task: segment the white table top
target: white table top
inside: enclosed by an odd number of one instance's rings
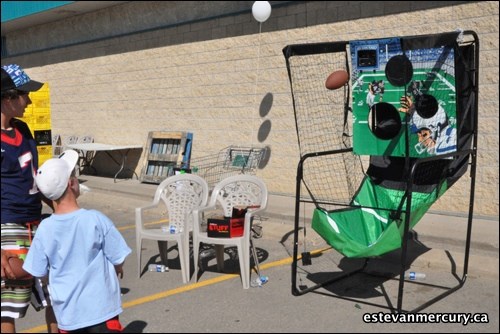
[[[75,144],[69,144],[65,146],[72,149],[88,151],[110,151],[117,150],[136,149],[144,147],[141,145],[114,145],[99,143],[77,143]]]

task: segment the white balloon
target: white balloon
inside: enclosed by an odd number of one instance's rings
[[[264,22],[270,17],[271,13],[271,6],[269,2],[267,1],[255,1],[252,7],[252,13],[255,19],[259,22]]]

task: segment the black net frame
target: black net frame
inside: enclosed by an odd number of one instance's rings
[[[471,230],[476,166],[479,50],[479,39],[474,31],[465,31],[423,36],[403,37],[403,49],[408,50],[430,43],[434,45],[453,42],[456,54],[455,61],[457,89],[461,94],[457,94],[458,134],[457,152],[423,159],[372,157],[367,161],[353,154],[349,120],[351,83],[334,91],[326,90],[322,83],[331,71],[341,69],[349,70],[347,42],[341,42],[289,45],[283,49],[291,87],[300,153],[300,160],[297,168],[295,222],[292,269],[292,294],[299,295],[321,288],[362,271],[368,266],[367,260],[358,269],[338,275],[325,275],[305,269],[304,265],[310,265],[311,252],[298,253],[299,241],[299,231],[306,231],[306,226],[300,226],[300,210],[304,203],[312,203],[317,207],[333,210],[348,206],[363,177],[379,178],[380,182],[393,182],[392,186],[406,190],[405,199],[411,208],[411,194],[414,189],[425,189],[429,184],[434,186],[445,178],[451,187],[470,167],[470,199],[468,225],[465,247],[464,272],[459,284],[411,311],[416,312],[430,305],[457,290],[464,284],[467,272]],[[408,222],[411,213],[408,208],[406,215],[405,229],[402,248],[397,308],[388,307],[401,313],[408,243],[410,237]],[[296,66],[301,66],[301,58],[312,56],[319,68],[314,75],[306,69],[297,70]],[[319,111],[329,105],[334,105],[336,112],[324,117],[318,117]],[[302,119],[313,120],[311,128],[306,129],[300,126]],[[308,84],[315,93],[307,98],[302,95]],[[383,175],[391,164],[396,166],[396,174]],[[304,284],[304,273],[308,278],[322,276],[322,280],[311,279],[312,283]],[[338,264],[343,260],[331,258],[328,262],[332,265]],[[309,196],[302,196],[303,187]],[[318,268],[330,272],[332,268]],[[369,166],[368,171],[363,170],[365,165]],[[324,175],[316,179],[315,174]],[[336,181],[333,188],[331,179]],[[307,256],[306,261],[300,256]],[[307,240],[300,241],[305,245]],[[302,266],[298,263],[302,258]]]

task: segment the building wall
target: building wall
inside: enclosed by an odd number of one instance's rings
[[[474,30],[480,37],[479,130],[478,161],[474,214],[499,218],[498,164],[499,56],[498,1],[464,2],[400,2],[392,1],[370,2],[337,1],[333,2],[312,1],[274,2],[271,18],[260,25],[251,15],[251,1],[229,2],[133,2],[8,34],[5,45],[10,56],[2,58],[2,63],[16,62],[27,69],[31,77],[49,83],[51,92],[52,129],[63,136],[92,134],[97,142],[120,144],[146,144],[149,131],[189,131],[194,133],[193,158],[214,153],[229,145],[263,145],[269,147],[271,153],[259,173],[273,194],[295,197],[296,168],[299,158],[290,88],[282,49],[290,44],[337,41],[439,33],[459,29]],[[431,210],[464,214],[468,212],[469,180],[468,173],[433,206]],[[103,175],[112,175],[111,162],[104,157],[97,161],[97,168]],[[133,152],[130,160],[139,174],[143,165],[144,152]]]

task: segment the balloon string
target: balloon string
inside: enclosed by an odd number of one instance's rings
[[[259,30],[258,41],[257,66],[254,90],[254,101],[255,105],[258,105],[257,94],[258,79],[259,75],[260,67],[260,56],[261,38],[261,34],[262,22],[259,22]],[[252,124],[252,129],[251,142],[252,148],[254,143],[255,125],[255,119],[258,117],[253,117]],[[260,116],[260,112],[258,109],[260,108],[257,108],[258,113]]]

